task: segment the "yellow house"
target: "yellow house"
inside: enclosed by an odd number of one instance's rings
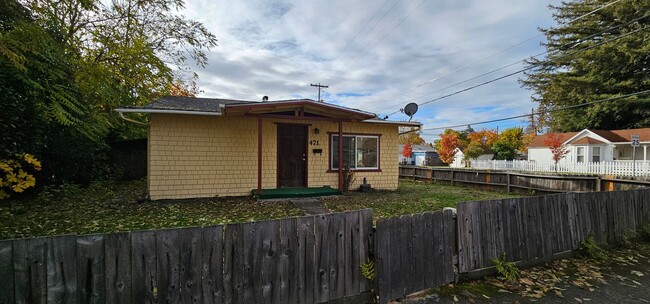
[[[390,121],[377,118],[375,114],[359,110],[307,99],[268,101],[266,97],[262,102],[221,99],[178,97],[165,97],[138,108],[122,108],[116,109],[124,119],[124,113],[150,113],[148,144],[148,189],[151,200],[225,196],[244,196],[252,193],[263,194],[267,189],[326,187],[342,190],[343,184],[343,170],[347,165],[354,173],[355,180],[350,189],[358,188],[364,178],[376,189],[395,190],[398,185],[398,134],[400,126],[421,127],[417,122]]]

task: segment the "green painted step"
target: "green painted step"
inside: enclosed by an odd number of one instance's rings
[[[295,188],[263,189],[259,195],[257,189],[252,190],[252,194],[257,197],[261,199],[284,198],[307,197],[325,196],[334,195],[338,195],[342,194],[339,190],[330,187],[324,186],[325,187]]]

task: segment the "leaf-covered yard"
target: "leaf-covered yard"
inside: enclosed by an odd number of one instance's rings
[[[13,197],[0,202],[0,239],[16,238],[48,235],[97,233],[178,227],[201,226],[262,220],[303,215],[303,211],[288,202],[279,201],[257,202],[251,197],[199,199],[168,202],[157,202],[145,201],[146,185],[144,181],[132,181],[130,182],[96,182],[85,188],[74,186],[66,186],[47,189],[36,196],[17,198]],[[369,208],[374,209],[374,218],[437,210],[447,207],[453,207],[458,201],[493,199],[512,196],[502,193],[476,190],[470,188],[417,182],[402,180],[398,191],[377,191],[370,193],[359,193],[353,192],[342,196],[325,198],[323,203],[331,212]]]
[[[428,183],[401,179],[398,191],[376,191],[369,193],[365,193],[351,192],[343,196],[325,198],[324,203],[327,208],[335,212],[368,208],[372,208],[374,218],[377,218],[439,210],[448,207],[455,207],[457,202],[466,201],[487,200],[516,197],[520,197],[523,195],[518,195],[489,191],[484,191],[462,186],[453,186],[434,183]]]

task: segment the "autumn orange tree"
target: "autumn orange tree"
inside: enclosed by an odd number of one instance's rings
[[[427,143],[425,141],[418,132],[412,132],[408,133],[399,135],[398,142],[400,144],[401,144],[422,145]]]
[[[474,159],[483,154],[491,152],[492,146],[494,142],[498,139],[498,134],[493,130],[482,129],[482,130],[473,132],[468,135],[469,144],[467,146],[464,151],[466,161],[470,159]]]
[[[411,157],[412,153],[412,148],[411,144],[408,143],[404,145],[402,151],[402,155],[406,158],[407,158]]]
[[[547,147],[548,146],[551,151],[552,155],[552,159],[554,160],[555,166],[555,170],[557,173],[557,165],[561,159],[562,159],[570,152],[568,148],[564,145],[562,135],[555,133],[548,133],[544,143]]]
[[[443,162],[449,164],[453,162],[455,154],[455,149],[459,147],[460,143],[457,133],[451,132],[447,133],[440,134],[440,139],[437,143],[436,151]]]

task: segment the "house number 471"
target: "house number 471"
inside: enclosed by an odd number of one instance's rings
[[[310,139],[309,144],[313,146],[317,146],[319,145],[319,141],[317,140],[311,140]]]

